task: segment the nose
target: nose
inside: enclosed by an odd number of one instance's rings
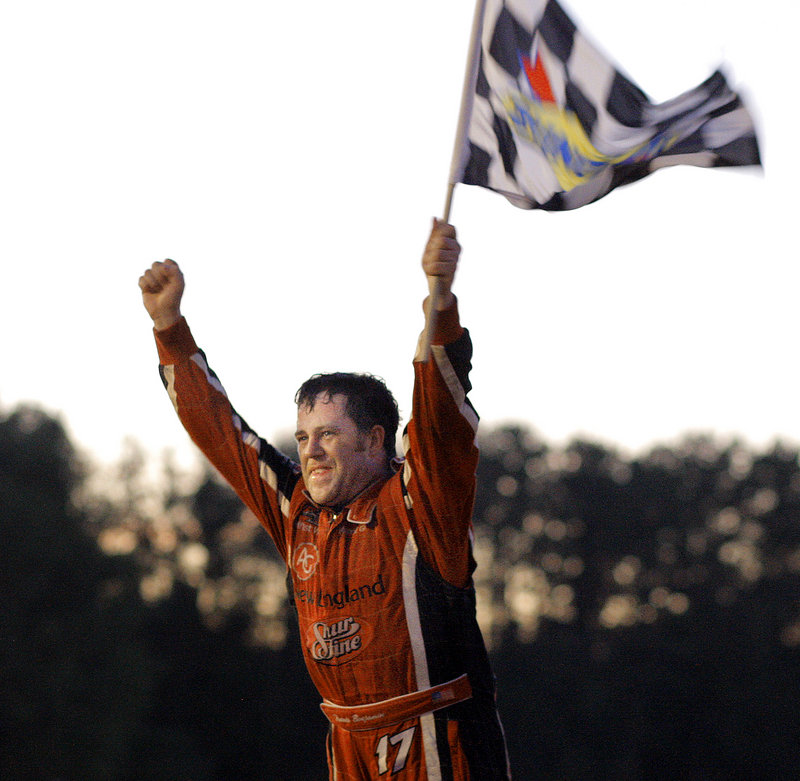
[[[305,453],[306,457],[317,457],[325,453],[321,446],[321,437],[313,434],[308,437],[305,448]]]

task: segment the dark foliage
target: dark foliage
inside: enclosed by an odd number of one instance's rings
[[[797,451],[777,447],[759,455],[736,443],[721,446],[703,438],[688,440],[675,450],[659,449],[630,462],[599,446],[577,441],[560,453],[531,442],[525,430],[509,429],[490,434],[479,476],[483,523],[478,529],[493,549],[505,600],[514,604],[515,571],[542,573],[534,588],[542,603],[535,632],[525,631],[525,618],[502,625],[494,656],[503,713],[516,775],[526,779],[793,779],[800,768],[800,712],[796,697],[800,683],[800,474]],[[556,590],[567,585],[572,598],[570,611],[546,609]],[[566,561],[581,562],[570,571]]]
[[[517,426],[484,435],[475,520],[481,617],[492,652],[515,778],[526,780],[614,779],[794,779],[800,767],[800,472],[797,451],[777,446],[760,454],[743,445],[698,438],[630,460],[599,444],[580,442],[555,450]],[[299,653],[296,625],[283,591],[283,567],[260,527],[225,486],[208,472],[190,489],[168,468],[159,488],[143,479],[141,454],[130,452],[105,493],[87,490],[89,478],[58,420],[28,407],[0,418],[0,616],[0,778],[6,780],[230,781],[326,778],[323,743],[326,726]]]
[[[71,493],[81,478],[78,460],[59,422],[35,409],[23,408],[0,421],[0,617],[0,778],[13,780],[112,779],[129,751],[128,739],[145,711],[152,674],[140,636],[143,617],[135,569],[126,561],[102,556],[83,526],[84,518],[71,502]]]

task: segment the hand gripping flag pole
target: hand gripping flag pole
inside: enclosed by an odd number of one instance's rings
[[[486,0],[477,0],[473,20],[460,108],[442,221],[449,222],[455,185],[461,180],[469,151],[467,135],[470,122],[480,55],[483,17]],[[423,362],[427,362],[430,354],[431,341],[437,318],[437,306],[441,296],[441,284],[437,279],[428,282],[430,291],[426,315],[426,323],[421,346],[421,357]]]

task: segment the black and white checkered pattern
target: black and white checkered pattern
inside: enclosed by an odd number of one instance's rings
[[[760,165],[759,153],[752,118],[719,71],[701,85],[665,103],[653,104],[639,87],[623,75],[582,34],[555,0],[487,0],[483,20],[481,44],[473,107],[462,151],[460,171],[457,166],[454,181],[486,187],[501,193],[517,206],[557,211],[581,207],[600,198],[618,186],[638,180],[659,168],[679,164],[706,167]],[[541,145],[518,134],[503,102],[511,93],[533,95],[520,57],[525,56],[534,61],[537,54],[545,68],[555,102],[563,111],[574,113],[596,156],[590,165],[584,164],[580,180],[564,184]],[[580,150],[568,143],[567,160],[580,158]],[[568,135],[550,135],[550,144],[566,141]]]

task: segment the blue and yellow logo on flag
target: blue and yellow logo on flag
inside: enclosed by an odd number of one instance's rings
[[[548,77],[540,56],[536,53],[534,63],[526,55],[519,55],[530,89],[530,96],[517,91],[509,91],[502,99],[510,126],[518,138],[539,148],[549,163],[563,191],[567,192],[591,180],[607,167],[623,164],[632,164],[653,159],[673,145],[678,139],[677,133],[658,133],[649,140],[619,155],[610,156],[602,153],[592,144],[575,112],[558,104],[553,94]]]

